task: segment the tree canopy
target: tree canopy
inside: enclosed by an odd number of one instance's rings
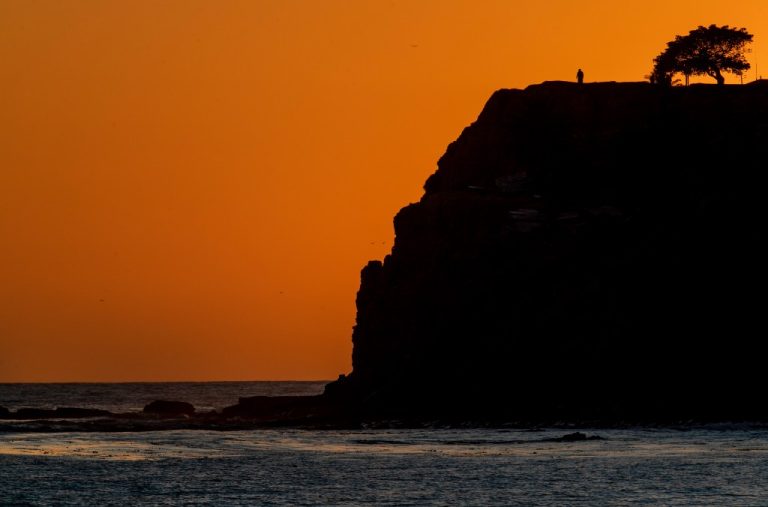
[[[708,27],[700,26],[685,36],[676,36],[674,40],[667,43],[667,48],[654,59],[654,66],[651,76],[652,82],[670,85],[675,74],[682,73],[686,78],[686,83],[691,75],[706,75],[715,79],[718,85],[724,85],[723,71],[740,75],[751,67],[745,58],[746,46],[754,37],[744,28],[732,28],[727,25],[720,27],[713,24]]]

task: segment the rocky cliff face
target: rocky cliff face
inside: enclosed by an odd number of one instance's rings
[[[402,209],[394,219],[396,238],[392,254],[363,268],[353,339],[353,373],[328,386],[327,395],[352,400],[374,411],[432,413],[465,412],[533,416],[547,414],[559,417],[641,414],[672,415],[730,414],[744,417],[767,411],[752,398],[764,390],[766,274],[766,171],[768,167],[768,83],[729,87],[701,86],[665,89],[642,83],[546,83],[521,90],[500,90],[491,97],[476,122],[467,127],[439,161],[437,171],[426,181],[423,199]]]

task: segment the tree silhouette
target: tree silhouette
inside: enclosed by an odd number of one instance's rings
[[[751,67],[745,57],[746,45],[753,41],[753,35],[748,33],[745,28],[732,28],[727,25],[720,27],[713,24],[708,27],[701,26],[684,36],[676,36],[674,40],[667,43],[667,48],[654,59],[654,66],[651,76],[651,81],[660,84],[671,85],[675,73],[681,73],[685,76],[687,85],[690,75],[706,75],[715,79],[718,85],[723,85],[725,81],[722,72],[728,72],[740,75]]]

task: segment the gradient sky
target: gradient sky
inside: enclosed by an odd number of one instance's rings
[[[369,259],[383,258],[393,242],[392,216],[403,206],[420,198],[422,185],[446,147],[478,114],[493,90],[552,80],[573,80],[578,66],[584,69],[587,80],[641,81],[668,40],[703,23],[746,27],[756,36],[750,60],[768,73],[768,46],[761,45],[768,28],[768,3],[764,0],[604,1],[396,0],[177,0],[0,0],[0,381],[73,381],[330,379],[350,370],[351,335],[360,270]]]

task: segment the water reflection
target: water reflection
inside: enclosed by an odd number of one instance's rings
[[[658,459],[686,457],[711,460],[739,459],[746,453],[768,455],[768,431],[659,430],[592,430],[589,434],[602,436],[599,440],[568,442],[553,441],[568,432],[559,429],[540,432],[485,430],[391,430],[345,431],[265,430],[226,432],[181,430],[177,431],[128,433],[37,433],[0,435],[0,455],[67,457],[131,461],[140,460],[214,458],[245,456],[268,451],[361,455],[439,455],[457,457],[496,457],[580,459],[617,457],[628,458]]]

